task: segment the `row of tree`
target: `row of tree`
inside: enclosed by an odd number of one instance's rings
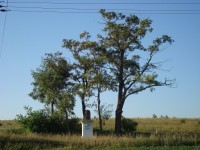
[[[55,110],[66,117],[66,121],[74,112],[73,109],[75,105],[75,95],[79,96],[81,101],[83,118],[85,118],[86,106],[87,108],[86,101],[92,96],[97,96],[97,107],[99,118],[100,129],[102,130],[101,109],[101,93],[108,90],[113,91],[118,93],[118,97],[116,100],[117,105],[115,113],[115,131],[116,135],[122,135],[122,115],[124,103],[128,97],[148,89],[152,90],[157,86],[173,86],[174,80],[163,79],[163,81],[159,81],[156,71],[161,65],[161,63],[153,62],[153,57],[160,51],[162,44],[170,44],[174,41],[169,36],[165,35],[155,39],[150,46],[145,47],[141,42],[147,33],[153,30],[151,26],[152,21],[148,19],[141,19],[134,15],[129,15],[127,16],[121,13],[108,12],[103,9],[99,11],[105,22],[102,34],[98,34],[95,41],[91,40],[91,35],[86,31],[80,34],[80,40],[66,39],[63,40],[63,46],[73,57],[71,63],[64,58],[60,52],[53,54],[46,54],[46,58],[43,58],[41,66],[31,73],[34,79],[33,86],[33,91],[29,94],[33,99],[38,100],[46,105],[52,115],[55,111]]]

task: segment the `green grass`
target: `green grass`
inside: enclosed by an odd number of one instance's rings
[[[115,150],[120,150],[118,149],[127,150],[154,150],[152,149],[161,150],[178,149],[182,150],[196,149],[194,150],[200,149],[200,119],[184,119],[184,124],[182,119],[148,119],[138,119],[133,119],[139,123],[136,134],[133,138],[133,136],[124,135],[123,137],[116,137],[112,134],[105,136],[95,136],[89,139],[85,138],[81,138],[81,135],[62,135],[40,134],[35,134],[28,132],[22,128],[20,124],[15,121],[0,121],[0,149],[23,149],[37,149],[68,150],[91,149],[96,150],[100,149]],[[109,120],[105,121],[104,129],[112,133],[114,126],[114,118]],[[93,121],[94,128],[98,128],[98,119]]]

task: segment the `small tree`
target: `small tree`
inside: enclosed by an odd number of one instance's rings
[[[46,57],[42,59],[42,64],[34,71],[32,71],[32,75],[34,79],[34,82],[32,83],[33,87],[33,91],[29,94],[34,100],[37,100],[43,103],[47,106],[51,105],[51,115],[53,115],[55,108],[61,110],[59,111],[66,114],[66,118],[68,118],[68,112],[72,112],[75,104],[75,100],[73,94],[73,85],[70,80],[71,76],[71,67],[67,62],[60,52],[56,52],[58,53],[50,54],[46,54]]]
[[[75,84],[74,88],[75,86],[76,95],[78,95],[80,97],[82,106],[82,110],[83,118],[85,118],[86,106],[86,99],[92,95],[91,91],[92,87],[92,74],[94,67],[93,61],[90,57],[88,53],[87,48],[90,44],[90,46],[94,43],[87,43],[87,41],[90,36],[87,32],[83,32],[85,33],[80,34],[80,38],[83,39],[85,39],[85,41],[81,42],[69,39],[70,40],[64,39],[63,42],[63,47],[68,48],[69,50],[72,54],[75,62],[73,64],[73,79]]]
[[[97,91],[97,100],[99,108],[100,106],[100,94],[107,89],[108,89],[113,86],[111,85],[112,77],[107,74],[105,69],[102,67],[105,65],[105,61],[103,56],[98,53],[98,49],[99,47],[97,42],[88,40],[91,38],[90,34],[86,31],[80,34],[80,39],[84,41],[79,41],[68,39],[64,39],[63,42],[63,47],[69,49],[72,54],[75,61],[73,65],[74,67],[73,69],[75,85],[76,89],[76,94],[81,98],[82,106],[82,110],[83,116],[84,118],[86,108],[86,104],[85,103],[87,98],[96,94],[95,93],[94,91]],[[101,119],[101,114],[99,113],[100,121]]]
[[[17,120],[21,123],[32,132],[43,133],[66,133],[66,132],[70,133],[70,125],[74,125],[74,129],[77,127],[78,119],[69,119],[70,116],[74,115],[75,98],[74,97],[74,84],[70,81],[72,81],[72,76],[71,72],[72,66],[68,63],[64,57],[62,57],[62,53],[58,52],[53,54],[46,54],[44,58],[42,58],[42,62],[40,66],[34,71],[32,71],[32,75],[34,80],[32,83],[33,87],[33,91],[29,95],[35,100],[37,100],[45,105],[45,109],[40,110],[32,111],[32,108],[26,107],[27,113],[25,116],[21,115],[17,115]]]
[[[112,113],[113,110],[111,109],[112,105],[101,104],[101,93],[107,90],[112,88],[112,77],[108,75],[105,69],[104,70],[102,63],[100,67],[99,65],[95,73],[96,73],[94,79],[93,77],[94,82],[93,89],[97,91],[97,96],[96,94],[97,99],[97,103],[94,103],[93,105],[95,108],[96,113],[98,114],[99,122],[99,128],[102,133],[103,128],[102,127],[102,119],[107,119],[111,117]],[[100,68],[102,69],[99,69]]]
[[[157,118],[157,115],[155,114],[153,114],[152,118]]]
[[[112,107],[113,109],[113,105],[111,104],[99,104],[98,100],[97,103],[95,101],[92,105],[94,108],[95,113],[98,115],[99,121],[99,128],[101,133],[103,131],[103,127],[102,124],[103,126],[103,121],[108,120],[112,115],[113,111]]]

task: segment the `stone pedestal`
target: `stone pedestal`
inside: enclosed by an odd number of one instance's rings
[[[93,136],[93,128],[92,121],[90,120],[86,120],[80,123],[82,123],[82,137],[87,137],[88,138]]]

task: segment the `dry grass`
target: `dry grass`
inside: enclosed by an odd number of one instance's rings
[[[162,119],[137,119],[135,120],[139,123],[138,130],[139,131],[148,132],[146,131],[153,132],[151,131],[157,132],[155,131],[160,132],[177,133],[200,133],[200,125],[199,123],[200,119],[173,119],[167,118],[169,119],[164,119],[160,118]]]
[[[41,135],[36,134],[22,135],[15,135],[11,134],[13,135],[0,135],[0,143],[2,143],[6,141],[6,143],[2,144],[0,144],[0,148],[11,147],[13,148],[13,146],[18,148],[19,149],[29,149],[32,147],[37,147],[37,149],[44,149],[42,148],[48,149],[52,148],[73,149],[90,149],[94,148],[96,149],[113,148],[111,149],[117,148],[121,148],[140,147],[144,146],[147,147],[170,146],[198,146],[200,143],[199,137],[195,139],[195,138],[191,136],[187,136],[181,137],[180,135],[174,136],[167,135],[162,137],[153,135],[149,137],[145,137],[139,136],[134,138],[125,136],[126,137],[105,136],[97,137],[95,136],[91,138],[81,138],[80,136],[72,135],[73,136],[67,135]]]
[[[134,121],[138,122],[138,124],[137,131],[140,132],[161,133],[199,133],[200,135],[200,119],[188,119],[170,118],[155,118],[157,119],[151,118],[135,118]],[[102,127],[106,130],[114,130],[114,119],[110,119],[105,121],[105,125]],[[94,120],[94,127],[97,128],[98,128],[98,119]]]
[[[22,128],[20,124],[17,122],[13,120],[0,120],[0,133],[4,133],[9,131],[12,130],[17,130]]]
[[[132,147],[144,147],[177,146],[179,147],[184,146],[194,146],[194,150],[200,146],[200,119],[148,119],[150,118],[143,119],[136,118],[138,119],[133,119],[139,123],[138,127],[137,132],[142,134],[137,134],[135,137],[131,136],[116,137],[111,135],[105,136],[95,136],[89,139],[85,138],[81,138],[81,135],[62,135],[40,134],[35,134],[24,132],[14,132],[20,130],[21,130],[21,125],[14,121],[0,121],[0,149],[34,149],[52,149],[113,149],[122,149],[120,148],[129,149]],[[104,129],[109,130],[114,130],[114,119],[110,119],[105,122]],[[98,120],[94,120],[93,124],[96,129],[98,126]],[[151,134],[145,134],[149,132]]]

